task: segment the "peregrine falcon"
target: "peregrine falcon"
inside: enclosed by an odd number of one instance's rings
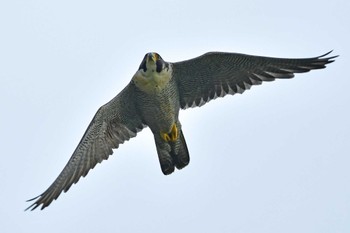
[[[301,73],[324,68],[326,64],[333,62],[337,56],[326,57],[330,52],[317,57],[296,59],[265,57],[235,53],[217,52],[210,52],[198,57],[189,60],[173,63],[164,61],[159,54],[152,52],[145,55],[138,69],[127,86],[115,97],[98,110],[68,162],[57,178],[45,192],[29,201],[37,200],[26,209],[35,210],[39,205],[43,209],[59,196],[62,191],[67,192],[72,184],[76,184],[81,177],[85,177],[95,165],[107,159],[119,145],[133,137],[147,125],[153,133],[161,169],[164,175],[170,175],[176,168],[181,169],[188,165],[190,160],[188,150],[179,118],[179,110],[191,107],[199,107],[218,97],[223,97],[228,94],[242,93],[254,85],[258,85],[265,81],[272,81],[276,79],[285,79],[292,78],[295,73]]]

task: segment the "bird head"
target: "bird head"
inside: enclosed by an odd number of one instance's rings
[[[147,93],[155,93],[161,91],[169,82],[172,76],[172,69],[171,64],[164,61],[159,54],[152,52],[146,54],[143,59],[138,70],[135,74],[132,79],[133,83],[141,90]]]
[[[154,52],[150,52],[145,55],[144,58],[141,63],[139,69],[140,71],[141,69],[145,72],[149,71],[154,72],[155,70],[158,74],[159,73],[166,67],[166,64],[159,54]]]

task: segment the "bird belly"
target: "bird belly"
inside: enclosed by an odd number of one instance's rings
[[[177,99],[177,93],[171,89],[165,88],[161,92],[154,94],[148,94],[144,92],[139,92],[140,96],[139,101],[139,106],[142,112],[143,117],[145,122],[150,128],[154,134],[167,133],[172,132],[173,127],[178,121],[178,116],[180,107],[179,102]]]
[[[171,104],[162,102],[162,103],[156,106],[154,106],[152,113],[148,115],[150,115],[150,119],[147,119],[147,123],[151,129],[152,131],[157,132],[170,133],[174,124],[178,121],[178,114],[179,110],[174,108],[176,106],[171,106]]]

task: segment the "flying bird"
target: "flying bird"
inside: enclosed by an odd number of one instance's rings
[[[264,57],[236,53],[216,52],[210,52],[192,59],[173,63],[164,61],[159,54],[152,52],[145,55],[138,69],[127,86],[115,97],[98,110],[68,162],[57,178],[45,192],[29,201],[36,201],[27,208],[33,210],[42,204],[41,209],[49,206],[52,201],[58,198],[62,191],[67,192],[72,184],[76,184],[81,177],[85,177],[95,165],[107,159],[119,145],[133,137],[144,128],[148,126],[153,133],[161,169],[164,175],[170,175],[176,168],[181,169],[189,164],[190,158],[179,117],[179,110],[188,108],[201,106],[218,97],[223,97],[228,94],[233,95],[237,93],[242,93],[254,85],[258,85],[265,81],[272,81],[276,79],[286,79],[294,77],[294,73],[301,73],[324,68],[326,64],[333,62],[337,56],[326,57],[330,52],[317,57],[299,59]]]

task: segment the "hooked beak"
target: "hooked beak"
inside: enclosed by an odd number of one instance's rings
[[[158,61],[157,60],[157,57],[155,53],[148,53],[147,58],[149,62],[150,60],[154,62]]]

